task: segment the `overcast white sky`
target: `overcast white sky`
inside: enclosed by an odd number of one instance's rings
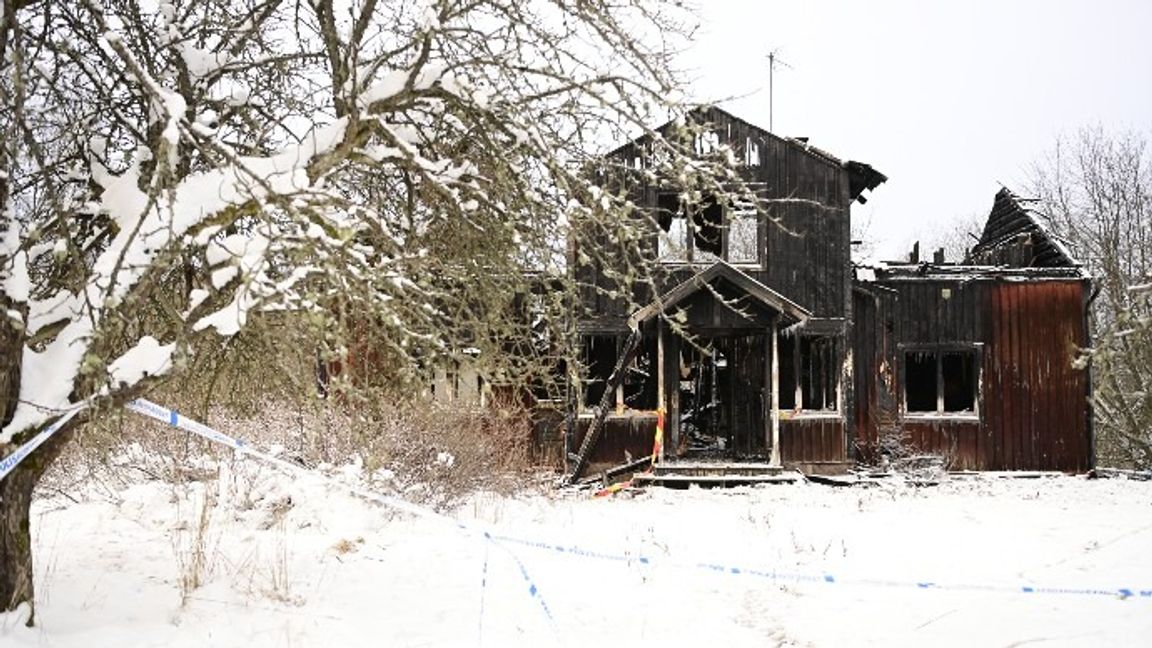
[[[811,143],[841,158],[868,162],[890,178],[873,193],[867,205],[853,208],[854,220],[870,220],[869,238],[878,239],[880,257],[903,256],[916,238],[929,239],[934,228],[970,214],[986,215],[999,184],[1024,192],[1032,163],[1050,149],[1057,135],[1097,123],[1111,130],[1136,129],[1152,135],[1152,0],[971,0],[944,2],[921,0],[699,0],[704,23],[695,46],[683,58],[692,72],[696,100],[740,97],[719,104],[758,126],[768,127],[767,53],[773,49],[790,65],[775,74],[775,131],[781,135],[811,137]]]

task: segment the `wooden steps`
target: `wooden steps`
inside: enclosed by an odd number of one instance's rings
[[[686,488],[693,485],[704,487],[726,487],[773,483],[790,483],[804,480],[802,473],[771,466],[766,463],[754,462],[689,461],[655,464],[652,472],[636,474],[633,479],[636,485],[656,485],[674,488]]]

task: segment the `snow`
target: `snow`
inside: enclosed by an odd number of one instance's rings
[[[7,267],[0,266],[0,287],[12,302],[22,303],[28,301],[30,295],[31,283],[27,268],[28,257],[25,251],[21,250],[21,229],[14,221],[10,221],[9,225],[0,240],[0,256],[9,259]]]
[[[179,44],[179,52],[190,74],[197,79],[202,79],[211,75],[230,62],[230,57],[226,51],[218,52],[196,47],[189,43],[185,42]]]
[[[110,385],[117,386],[121,384],[133,385],[148,376],[157,376],[165,373],[172,368],[171,360],[176,344],[161,345],[153,336],[145,335],[139,340],[135,346],[120,356],[109,365],[108,372]]]
[[[375,103],[386,100],[400,93],[410,84],[413,91],[419,92],[431,88],[446,73],[446,66],[441,63],[428,63],[418,70],[408,69],[402,69],[392,70],[384,74],[379,81],[367,87],[358,98],[358,105],[363,110],[367,110]]]
[[[27,267],[27,252],[19,251],[10,260],[11,268],[5,273],[2,286],[5,295],[14,302],[19,303],[27,302],[30,296],[31,283]]]
[[[923,489],[892,480],[873,488],[836,488],[807,484],[711,491],[655,489],[599,500],[580,493],[473,494],[454,514],[522,541],[489,541],[433,518],[413,518],[358,500],[316,480],[293,480],[252,462],[195,465],[211,477],[181,485],[139,480],[115,492],[91,488],[75,503],[60,497],[39,498],[33,506],[39,601],[36,629],[23,628],[18,613],[0,617],[0,644],[7,646],[282,646],[625,645],[649,640],[669,645],[920,646],[1008,645],[1032,641],[1057,646],[1142,644],[1152,632],[1152,597],[1025,593],[1022,586],[1152,590],[1152,484],[1122,480],[966,478]],[[203,553],[202,584],[181,601],[180,578],[198,549]],[[330,471],[340,481],[364,479],[359,463]],[[809,580],[758,576],[749,568],[813,577]],[[602,557],[531,546],[538,542],[579,548]]]

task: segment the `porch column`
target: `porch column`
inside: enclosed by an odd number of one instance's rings
[[[779,418],[779,361],[778,340],[779,314],[772,319],[772,325],[767,334],[770,338],[770,362],[766,368],[770,374],[770,426],[771,444],[770,465],[775,468],[780,468],[782,463],[780,449]]]
[[[657,332],[657,397],[656,401],[658,410],[667,412],[666,392],[665,328],[665,324],[662,318],[658,317],[656,322]],[[665,454],[664,447],[667,443],[666,436],[660,447],[659,456],[654,459],[659,463],[663,463]]]

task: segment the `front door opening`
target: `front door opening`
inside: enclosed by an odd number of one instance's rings
[[[765,456],[764,433],[765,390],[764,385],[764,334],[756,335],[728,335],[683,342],[681,348],[678,387],[679,391],[681,455],[695,457],[724,457],[747,458]]]

